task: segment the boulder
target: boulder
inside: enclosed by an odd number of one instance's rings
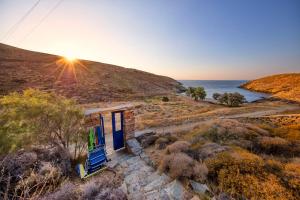
[[[136,138],[140,143],[143,148],[145,148],[151,145],[153,145],[158,138],[158,137],[155,132],[151,131],[149,132],[147,132],[140,135],[136,137]]]
[[[127,150],[131,153],[136,156],[140,155],[143,151],[143,149],[138,141],[134,138],[132,139],[130,139],[126,141],[127,146]]]
[[[194,192],[201,195],[201,196],[205,196],[209,194],[210,192],[210,191],[207,185],[206,184],[202,184],[192,180],[190,180],[190,183]]]
[[[203,160],[207,158],[213,157],[214,156],[218,153],[225,151],[229,149],[227,146],[222,146],[216,143],[207,143],[203,145],[202,145],[200,149],[199,150],[199,158]]]
[[[176,200],[188,199],[191,195],[189,194],[178,180],[175,180],[166,185],[164,190],[165,190],[169,198],[169,199]]]

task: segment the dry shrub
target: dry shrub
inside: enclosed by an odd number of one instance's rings
[[[76,185],[75,185],[72,183],[68,182],[64,184],[55,192],[47,195],[40,199],[43,200],[75,200],[80,198],[80,193]]]
[[[169,133],[168,133],[166,134],[165,134],[157,139],[155,142],[156,149],[162,149],[166,148],[166,146],[178,140],[177,139],[177,138],[173,136]]]
[[[50,162],[56,167],[58,167],[63,175],[66,176],[70,175],[70,174],[72,170],[71,161],[71,156],[69,152],[65,149],[58,146],[53,146],[55,147],[48,147],[44,148],[38,147],[40,148],[34,148],[33,151],[34,152],[37,154],[38,158],[38,160],[45,162]]]
[[[38,172],[32,170],[30,175],[27,177],[21,179],[17,184],[15,190],[19,197],[26,198],[34,198],[38,197],[43,194],[50,192],[56,189],[59,185],[63,179],[62,174],[59,169],[55,167],[50,164],[47,164],[42,167]]]
[[[168,145],[169,141],[168,139],[164,137],[159,137],[161,138],[158,138],[155,142],[156,149],[163,149]]]
[[[30,153],[22,150],[12,154],[8,155],[0,161],[1,176],[0,177],[0,199],[5,196],[9,198],[13,198],[13,196],[19,196],[19,198],[31,198],[36,197],[43,194],[48,191],[52,191],[56,189],[56,188],[64,178],[65,175],[67,174],[71,167],[67,168],[70,164],[70,157],[58,148],[43,148],[45,149],[39,148],[33,149]]]
[[[222,146],[216,143],[207,143],[203,145],[199,148],[198,153],[198,155],[199,159],[204,160],[207,158],[211,158],[215,156],[217,154],[221,152],[225,151],[229,149],[227,146]]]
[[[81,191],[82,189],[82,199],[92,200],[95,199],[120,200],[127,199],[126,195],[122,190],[118,189],[120,187],[121,183],[121,179],[120,174],[114,173],[109,171],[105,171],[99,177],[95,177],[83,185]]]
[[[127,197],[125,193],[120,189],[119,188],[109,189],[107,189],[107,188],[103,190],[98,194],[96,199],[114,200],[123,200],[127,199]]]
[[[183,152],[187,152],[189,149],[191,145],[189,145],[191,144],[185,141],[177,141],[172,144],[167,146],[166,151],[167,154],[176,153]]]
[[[258,140],[255,146],[258,151],[263,152],[268,154],[283,155],[288,156],[292,156],[297,155],[300,151],[299,144],[294,144],[282,138],[278,137],[265,137],[267,136],[258,138]]]
[[[201,180],[202,181],[206,179],[207,172],[208,172],[207,168],[205,164],[201,164],[196,161],[184,153],[180,152],[176,152],[178,153],[165,154],[162,159],[159,167],[159,171],[162,172],[168,172],[172,179],[189,178],[193,178],[197,180]]]
[[[282,171],[284,166],[283,165],[281,162],[273,159],[269,159],[265,161],[265,168],[268,172],[276,174],[282,173],[280,172]]]
[[[220,119],[213,121],[207,131],[204,132],[203,136],[209,139],[214,142],[224,144],[222,143],[229,144],[233,141],[247,140],[251,142],[252,141],[256,139],[257,137],[262,136],[269,135],[267,131],[248,123],[242,123],[236,120],[230,119]],[[245,147],[243,143],[238,146],[242,146]]]
[[[279,179],[275,176],[271,174],[263,178],[250,174],[240,174],[236,171],[233,172],[225,170],[221,170],[219,174],[219,178],[220,184],[219,183],[220,190],[230,194],[235,198],[244,199],[267,199],[271,200],[276,199],[294,199],[291,193],[282,186]]]
[[[207,159],[205,163],[207,164],[209,171],[209,178],[213,181],[217,183],[220,190],[227,193],[231,195],[235,198],[242,199],[297,199],[293,196],[292,192],[285,188],[281,181],[278,177],[273,174],[268,173],[265,169],[263,160],[259,156],[242,150],[238,150],[233,153],[224,152],[219,154],[213,159]]]
[[[292,163],[288,163],[284,166],[284,170],[282,175],[284,183],[286,184],[286,186],[292,190],[295,197],[299,199],[300,199],[300,162],[290,162]]]

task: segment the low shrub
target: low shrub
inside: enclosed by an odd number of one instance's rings
[[[180,152],[176,152],[178,153],[165,154],[163,157],[159,166],[159,171],[161,172],[165,172],[169,173],[170,177],[174,179],[191,178],[202,181],[206,179],[207,172],[208,172],[207,168],[205,164],[201,164],[196,161],[192,158],[184,153]]]
[[[68,183],[63,184],[56,192],[46,195],[39,200],[75,200],[80,198],[80,192],[76,185],[72,184],[74,183],[66,182]]]
[[[222,146],[218,144],[214,143],[206,143],[201,146],[198,151],[198,155],[199,159],[204,160],[207,158],[211,158],[218,154],[218,153],[223,152],[229,149],[227,146]]]
[[[95,199],[116,200],[126,200],[127,198],[126,194],[120,189],[119,188],[109,189],[105,188],[107,189],[102,190],[97,196]]]
[[[257,144],[257,148],[261,151],[262,151],[268,154],[282,154],[286,152],[289,148],[289,142],[286,140],[282,138],[278,137],[269,137],[266,136],[258,138]]]
[[[274,174],[280,174],[282,172],[284,165],[279,161],[272,159],[268,159],[267,161],[266,159],[264,166],[266,170],[267,171]]]
[[[162,99],[163,102],[169,102],[169,98],[167,96],[163,96]]]
[[[123,200],[127,199],[126,195],[122,190],[118,189],[120,187],[121,183],[121,178],[119,174],[114,174],[111,172],[107,171],[102,173],[102,176],[98,177],[95,177],[83,185],[81,189],[82,193],[82,199],[91,200],[101,199],[114,200]]]
[[[213,99],[218,100],[221,95],[220,93],[213,93]]]
[[[60,184],[70,173],[71,166],[69,153],[63,149],[56,147],[37,147],[29,151],[20,150],[15,153],[9,154],[0,160],[0,200],[4,195],[8,195],[11,199],[13,195],[17,195],[21,198],[34,198],[45,193],[46,192],[55,190]]]
[[[300,163],[298,162],[289,162],[291,163],[287,163],[284,167],[284,170],[281,177],[282,177],[283,181],[287,187],[291,189],[293,191],[293,195],[296,199],[300,199]]]
[[[176,153],[182,152],[186,152],[188,151],[190,147],[190,143],[189,143],[185,141],[177,141],[172,144],[167,146],[166,151],[167,154]]]
[[[233,153],[224,152],[219,154],[214,158],[205,160],[209,171],[208,176],[212,181],[217,183],[219,190],[225,192],[229,194],[235,198],[242,199],[296,199],[290,191],[286,188],[284,186],[279,178],[265,170],[265,166],[263,160],[259,156],[242,150],[238,150]]]
[[[269,135],[270,134],[266,131],[262,129],[251,124],[246,123],[242,123],[236,120],[232,119],[218,119],[220,120],[215,120],[213,121],[211,126],[206,130],[208,131],[204,131],[203,136],[204,137],[216,143],[223,144],[232,144],[233,141],[235,145],[237,145],[245,148],[244,144],[250,143],[249,144],[248,146],[252,147],[252,142],[254,142],[257,137]],[[235,141],[242,141],[242,140],[246,141],[240,144]]]
[[[177,139],[177,138],[173,136],[170,134],[165,134],[165,135],[158,138],[155,142],[156,149],[162,149],[166,148],[166,146],[178,140]]]
[[[29,198],[33,199],[39,196],[48,192],[54,191],[60,184],[64,179],[59,169],[55,167],[50,164],[47,164],[42,167],[38,172],[32,170],[29,176],[22,178],[18,182],[15,188],[15,192],[19,197],[24,198]]]

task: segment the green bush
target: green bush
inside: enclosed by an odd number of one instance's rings
[[[14,151],[17,149],[39,143],[44,144],[58,145],[68,150],[72,144],[72,149],[75,150],[74,157],[78,156],[80,152],[85,144],[85,138],[83,130],[83,121],[84,117],[82,109],[78,106],[75,101],[66,98],[52,93],[48,93],[33,89],[29,89],[21,93],[12,93],[0,99],[0,154]]]
[[[222,104],[225,104],[231,107],[237,107],[241,104],[245,102],[245,97],[239,93],[237,92],[233,93],[225,93],[218,97],[218,101]]]
[[[213,93],[213,99],[218,100],[218,98],[222,95],[219,93]]]
[[[206,95],[206,93],[203,87],[189,87],[186,92],[186,95],[191,97],[196,101],[198,101],[200,98],[201,100],[205,99]]]

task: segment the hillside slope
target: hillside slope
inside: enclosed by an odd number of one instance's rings
[[[0,44],[0,95],[4,95],[13,91],[20,91],[27,88],[38,88],[47,91],[54,91],[65,96],[74,98],[82,103],[86,103],[102,101],[121,100],[128,100],[148,96],[174,93],[183,87],[178,82],[168,77],[160,76],[137,70],[102,63],[83,60],[79,60],[72,63],[58,56],[25,50],[2,44]]]
[[[240,87],[251,90],[259,92],[263,92],[273,94],[274,97],[277,97],[294,101],[300,102],[300,73],[292,73],[288,74],[280,74],[266,77],[251,81],[250,81]]]

